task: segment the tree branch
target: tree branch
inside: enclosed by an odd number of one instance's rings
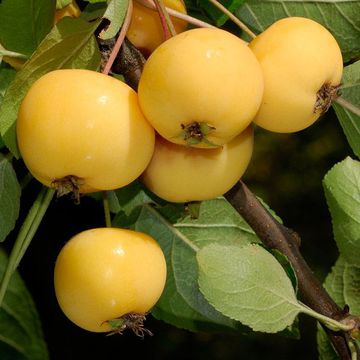
[[[256,197],[241,180],[225,195],[225,197],[253,229],[266,247],[270,248],[274,248],[280,251],[286,256],[293,267],[297,277],[300,295],[304,303],[314,310],[326,316],[339,320],[343,319],[346,315],[343,310],[339,308],[323,287],[310,268],[302,256],[299,250],[299,238],[298,234],[278,222],[262,205]],[[344,334],[338,332],[334,332],[326,328],[325,329],[334,347],[342,360],[351,360],[351,356],[348,347]]]
[[[281,224],[266,210],[251,191],[246,186],[241,180],[225,195],[226,198],[239,213],[250,225],[266,247],[278,249],[286,256],[292,265],[297,276],[299,291],[303,302],[312,309],[324,315],[335,319],[340,320],[346,317],[348,311],[341,310],[329,295],[315,276],[299,251],[300,239],[299,235],[295,232]],[[143,57],[130,55],[135,51],[133,45],[129,42],[127,42],[128,49],[126,59],[124,59],[125,53],[121,51],[117,60],[118,63],[129,62],[131,57],[131,64],[136,70],[131,78],[129,85],[136,89],[140,78],[142,68],[145,62]],[[324,327],[324,328],[334,347],[342,360],[351,360],[351,354],[346,339],[347,334],[332,331]]]

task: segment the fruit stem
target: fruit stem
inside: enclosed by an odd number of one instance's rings
[[[28,213],[21,227],[12,249],[6,269],[0,286],[0,308],[5,297],[6,291],[12,276],[19,264],[36,232],[54,195],[55,190],[53,189],[43,187],[39,193]]]
[[[245,24],[232,13],[218,1],[216,0],[209,0],[209,2],[210,2],[222,12],[226,15],[242,30],[249,35],[252,39],[256,38],[256,34],[251,31]]]
[[[154,0],[155,5],[160,18],[160,19],[164,34],[166,40],[176,35],[176,32],[174,26],[168,13],[165,7],[163,0]]]
[[[133,10],[133,5],[132,0],[129,0],[127,12],[123,24],[111,53],[106,64],[105,65],[103,70],[102,71],[103,74],[108,75],[119,51],[124,40],[130,24]]]
[[[188,15],[175,10],[167,7],[165,7],[166,10],[169,15],[176,18],[186,21],[191,24],[202,28],[216,28],[216,27],[208,23]],[[156,6],[152,0],[134,0],[136,1],[140,4],[150,9],[155,10],[156,10]]]
[[[103,191],[102,193],[103,203],[104,210],[105,220],[106,227],[112,227],[110,210],[108,193],[107,191]]]
[[[338,103],[339,105],[355,114],[355,115],[360,116],[360,108],[353,104],[341,97],[337,97],[339,98],[334,99],[334,102]]]

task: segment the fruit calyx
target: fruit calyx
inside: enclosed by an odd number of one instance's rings
[[[218,145],[208,140],[207,137],[212,131],[216,130],[216,128],[204,122],[199,122],[195,121],[188,124],[181,124],[181,128],[182,130],[179,136],[184,140],[185,140],[186,144],[190,146],[199,144],[203,142],[207,145],[213,147],[218,147]]]
[[[73,198],[74,198],[76,204],[80,204],[80,186],[84,184],[84,180],[74,175],[69,175],[62,178],[53,180],[51,184],[51,185],[56,191],[57,197],[60,197],[71,193]]]
[[[323,114],[328,111],[332,103],[339,95],[338,90],[339,92],[340,85],[333,85],[328,83],[324,83],[317,93],[316,100],[313,111],[315,113],[319,111]]]
[[[153,334],[151,331],[144,327],[144,322],[146,319],[146,314],[128,313],[119,318],[113,319],[106,322],[111,326],[112,330],[108,335],[118,334],[122,335],[125,330],[128,329],[132,331],[135,335],[142,338],[146,335],[153,336]]]

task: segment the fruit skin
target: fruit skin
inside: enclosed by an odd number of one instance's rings
[[[251,126],[230,142],[222,147],[214,149],[201,149],[174,144],[165,140],[159,136],[156,137],[155,151],[151,161],[141,178],[144,184],[153,192],[160,197],[171,202],[181,202],[198,201],[211,199],[222,195],[229,190],[238,181],[245,171],[251,159],[253,148],[253,130]]]
[[[145,314],[155,305],[163,290],[166,279],[166,263],[162,250],[154,239],[143,233],[117,228],[98,228],[81,232],[72,238],[63,248],[59,254],[55,264],[54,279],[55,293],[61,309],[70,320],[80,327],[93,332],[106,332],[112,329],[106,321],[118,318],[129,313]]]
[[[140,105],[146,118],[161,135],[169,141],[180,144],[188,143],[181,136],[182,126],[196,122],[205,123],[215,128],[205,137],[209,142],[218,146],[227,143],[247,127],[255,115],[260,105],[263,91],[263,82],[261,68],[256,58],[245,43],[237,37],[223,30],[203,28],[190,30],[177,35],[160,45],[149,58],[144,67],[138,89]],[[207,143],[203,141],[193,146],[200,147],[210,147]]]
[[[314,108],[316,101],[316,94],[324,84],[339,85],[341,80],[343,65],[341,51],[335,39],[328,30],[316,22],[309,19],[297,17],[291,17],[277,21],[251,42],[249,46],[256,56],[263,69],[265,89],[262,104],[254,120],[256,124],[270,131],[285,133],[295,132],[306,128],[315,122],[321,114],[321,110],[314,112]]]
[[[115,189],[127,185],[141,174],[150,160],[153,152],[155,138],[153,129],[145,119],[138,105],[137,95],[129,86],[118,80],[94,71],[69,69],[50,72],[35,82],[23,100],[18,114],[17,127],[17,137],[19,149],[26,165],[35,178],[50,188],[54,181],[71,175],[80,178],[80,192],[86,192]]]
[[[54,23],[56,24],[59,21],[64,17],[66,16],[78,18],[81,14],[81,11],[77,4],[75,0],[73,0],[72,3],[71,3],[63,8],[55,11]]]
[[[131,22],[127,34],[128,39],[139,49],[147,55],[153,52],[165,40],[164,33],[159,16],[156,10],[149,9],[135,1],[133,3],[133,10]],[[186,15],[186,8],[184,2],[181,0],[165,0],[164,2],[165,6],[182,13]],[[186,30],[187,25],[186,21],[171,17],[176,33],[180,33]]]

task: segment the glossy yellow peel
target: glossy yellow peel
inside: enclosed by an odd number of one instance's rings
[[[258,125],[268,130],[284,133],[295,132],[306,128],[315,122],[323,112],[321,108],[316,107],[318,93],[325,84],[335,87],[339,85],[341,80],[343,67],[341,51],[335,39],[327,29],[313,20],[297,17],[291,17],[277,21],[261,34],[254,39],[249,45],[259,61],[263,70],[265,87],[262,103],[254,121]]]
[[[148,235],[138,232],[116,228],[99,228],[85,231],[76,235],[63,247],[56,261],[54,276],[54,284],[57,299],[62,310],[69,319],[80,327],[93,332],[107,332],[112,330],[107,321],[119,318],[128,313],[144,314],[151,310],[161,295],[166,281],[166,264],[164,256],[157,242]]]
[[[186,31],[168,40],[157,48],[149,58],[144,68],[140,81],[138,90],[140,104],[145,116],[160,135],[169,141],[179,144],[187,144],[192,146],[209,148],[215,146],[220,146],[230,141],[247,127],[253,119],[261,103],[263,91],[263,80],[261,67],[253,53],[241,39],[223,30],[203,28]],[[195,144],[183,135],[183,128],[194,123],[205,125],[211,130],[205,135],[205,140]]]
[[[115,189],[129,184],[143,172],[151,158],[154,146],[154,131],[144,117],[138,105],[137,94],[128,86],[122,82],[111,77],[90,70],[57,70],[47,74],[34,83],[21,104],[17,122],[17,138],[20,152],[26,165],[35,178],[50,188],[54,182],[69,176],[79,178],[80,192]]]
[[[253,129],[250,127],[243,132],[230,142],[217,149],[202,149],[183,146],[172,143],[165,140],[160,137],[156,137],[156,143],[153,158],[141,178],[145,185],[153,192],[160,197],[171,202],[185,202],[207,200],[223,195],[226,192],[239,180],[245,171],[251,159],[253,148]]]

